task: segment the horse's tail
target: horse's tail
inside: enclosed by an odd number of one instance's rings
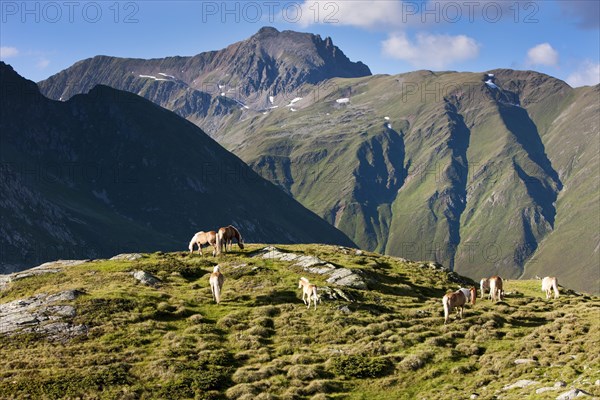
[[[188,248],[190,252],[193,252],[193,248],[195,243],[196,237],[196,235],[194,235],[190,241],[189,244]]]
[[[555,294],[555,298],[559,298],[558,281],[556,277],[553,280],[552,284],[552,288],[553,288]]]
[[[216,234],[216,248],[217,246],[216,253],[217,255],[221,254],[222,250],[223,240],[223,235],[220,229]]]
[[[444,311],[444,323],[446,324],[448,320],[450,308],[449,301],[449,296],[445,294],[442,300]]]
[[[220,286],[218,281],[218,277],[217,275],[213,275],[214,279],[210,280],[211,290],[215,301],[218,305],[220,302]]]

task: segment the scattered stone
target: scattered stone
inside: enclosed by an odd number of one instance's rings
[[[150,286],[156,286],[160,284],[161,282],[160,280],[151,274],[148,273],[142,270],[136,270],[131,273],[135,279],[139,281],[143,284]]]
[[[554,387],[558,388],[561,387],[566,387],[566,382],[562,381],[557,381],[554,385]]]
[[[516,359],[515,361],[514,359],[514,364],[520,365],[521,364],[535,364],[539,363],[535,360],[533,359]]]
[[[591,394],[580,389],[575,388],[575,389],[570,390],[559,395],[556,399],[557,400],[570,400],[579,397],[593,396]]]
[[[600,379],[599,379],[597,380],[596,380],[594,384],[596,385],[594,386],[600,386]]]
[[[345,306],[338,307],[338,310],[345,314],[351,314],[352,312],[348,307],[347,305],[343,305]]]
[[[117,261],[134,261],[139,259],[142,258],[142,254],[138,253],[123,253],[112,257],[110,260]]]
[[[522,379],[524,380],[519,380],[513,384],[507,385],[503,387],[503,390],[510,390],[516,388],[522,388],[533,385],[539,383],[537,382],[532,380]]]
[[[365,253],[361,250],[359,249],[355,251],[355,255],[358,256],[360,256],[364,254]]]
[[[479,395],[478,393],[473,393],[472,395],[471,393],[470,399],[476,399],[480,396]]]

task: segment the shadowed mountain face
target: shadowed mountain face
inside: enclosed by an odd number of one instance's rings
[[[191,123],[135,95],[103,86],[96,87],[87,94],[75,96],[67,102],[56,102],[42,96],[34,83],[22,78],[3,62],[0,66],[1,101],[0,106],[0,155],[2,170],[0,211],[2,219],[0,242],[4,272],[50,259],[103,257],[126,251],[185,249],[190,238],[197,230],[211,230],[231,223],[238,226],[247,241],[274,242],[304,242],[317,241],[353,245],[347,237],[258,175],[239,159],[224,149]]]
[[[265,110],[271,107],[283,107],[301,94],[300,87],[308,83],[316,85],[332,77],[354,77],[371,75],[369,68],[360,62],[352,62],[335,46],[330,38],[323,39],[317,35],[287,31],[280,32],[273,28],[265,27],[248,39],[231,45],[221,50],[202,53],[192,57],[174,57],[146,60],[100,56],[82,61],[38,84],[44,96],[57,100],[66,100],[79,93],[86,93],[99,83],[104,85],[138,94],[182,116],[199,125],[211,135],[226,124],[242,118],[244,109]]]
[[[495,70],[488,74],[420,71],[392,76],[371,76],[365,65],[352,63],[328,39],[322,40],[317,36],[265,28],[249,39],[223,49],[189,58],[176,57],[158,60],[138,60],[98,57],[81,62],[39,84],[44,92],[56,99],[67,98],[98,82],[140,94],[188,118],[267,178],[342,231],[364,248],[415,259],[433,259],[475,279],[497,273],[508,278],[557,275],[571,287],[596,292],[600,286],[597,266],[600,261],[599,161],[599,87],[573,89],[560,80],[531,71]],[[210,90],[201,87],[208,82],[215,83]]]

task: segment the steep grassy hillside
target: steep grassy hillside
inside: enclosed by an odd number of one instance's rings
[[[567,285],[594,292],[600,289],[600,277],[598,273],[600,200],[598,188],[598,142],[598,87],[574,89],[554,78],[530,71],[496,70],[486,74],[419,71],[400,75],[331,80],[318,94],[295,103],[296,112],[273,110],[267,114],[251,117],[216,134],[215,138],[251,165],[263,176],[278,184],[306,206],[346,233],[361,247],[404,257],[437,260],[459,272],[477,279],[497,273],[510,278],[558,273]]]
[[[129,257],[133,260],[98,260],[60,268],[56,272],[14,280],[0,294],[0,308],[11,301],[76,289],[77,298],[59,304],[74,306],[75,311],[61,320],[75,326],[85,326],[84,334],[53,342],[39,333],[0,335],[0,397],[4,399],[40,398],[165,399],[193,398],[212,399],[428,399],[469,398],[551,399],[573,387],[600,396],[600,388],[594,384],[600,373],[599,341],[600,298],[576,294],[563,288],[560,299],[544,300],[537,281],[506,281],[506,300],[494,304],[486,299],[466,308],[462,322],[454,318],[444,326],[440,299],[446,291],[458,288],[463,278],[432,263],[422,263],[334,246],[312,245],[276,246],[286,254],[262,251],[263,245],[249,245],[244,252],[237,251],[216,258],[180,253],[158,253]],[[308,309],[301,303],[297,280],[304,275],[321,287],[322,302],[316,309]],[[366,283],[369,289],[355,289],[327,282],[327,276],[316,273],[347,268]],[[218,262],[226,278],[220,306],[213,303],[208,285],[208,274]],[[142,269],[162,279],[158,287],[146,286],[136,281],[129,272]],[[531,380],[526,387],[509,387],[522,380]],[[37,326],[29,320],[22,327]]]

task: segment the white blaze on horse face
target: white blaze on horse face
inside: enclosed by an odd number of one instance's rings
[[[218,265],[213,268],[213,272],[220,272],[220,268]]]

